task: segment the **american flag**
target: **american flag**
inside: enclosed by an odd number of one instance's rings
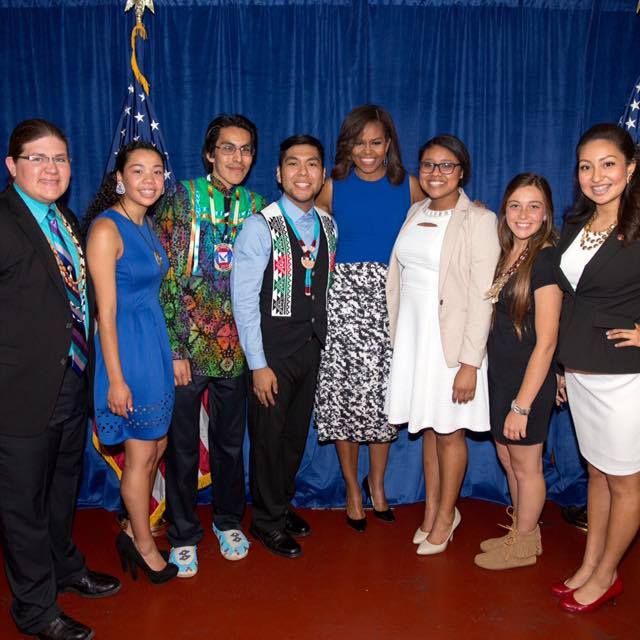
[[[633,87],[624,111],[619,121],[619,126],[625,128],[631,135],[636,145],[640,144],[640,76],[636,81]]]
[[[113,139],[105,173],[113,171],[115,167],[115,159],[120,148],[130,142],[139,140],[150,142],[165,156],[165,190],[170,193],[175,187],[175,176],[171,166],[169,155],[162,132],[161,125],[149,96],[149,86],[145,78],[139,70],[143,66],[144,38],[138,33],[135,37],[138,42],[134,52],[138,74],[131,66],[129,73],[127,91],[121,115]]]

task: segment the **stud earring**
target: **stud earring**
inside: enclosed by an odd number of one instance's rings
[[[115,189],[116,194],[117,194],[121,196],[125,194],[126,193],[126,189],[124,184],[122,181],[118,180]]]

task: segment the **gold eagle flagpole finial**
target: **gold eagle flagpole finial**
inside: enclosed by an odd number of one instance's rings
[[[125,8],[125,12],[129,11],[130,9],[135,7],[136,24],[142,24],[143,13],[147,7],[154,14],[154,9],[153,0],[127,0]]]
[[[146,8],[155,14],[153,0],[127,0],[124,11],[126,12],[135,7],[136,23],[131,34],[131,46],[132,50],[131,59],[131,67],[135,77],[142,86],[146,94],[149,95],[149,84],[145,77],[140,70],[137,62],[136,53],[136,37],[139,36],[143,39],[147,39],[147,34],[143,22],[143,15]]]

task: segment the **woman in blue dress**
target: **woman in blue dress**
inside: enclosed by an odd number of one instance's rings
[[[396,129],[389,113],[377,105],[363,105],[351,110],[341,125],[333,171],[316,201],[319,206],[335,216],[340,232],[336,267],[328,308],[328,336],[319,372],[315,419],[320,441],[334,441],[346,486],[346,520],[351,527],[362,533],[367,526],[357,474],[360,443],[369,445],[370,468],[361,485],[373,506],[375,517],[391,523],[394,519],[385,497],[384,478],[390,444],[397,438],[397,429],[389,425],[384,410],[385,392],[391,357],[385,294],[386,270],[393,243],[411,204],[424,198],[417,180],[406,172],[402,164]]]
[[[87,247],[88,266],[94,284],[98,309],[98,329],[96,333],[96,369],[94,387],[94,406],[99,439],[105,445],[125,444],[125,463],[121,480],[121,494],[130,518],[131,532],[120,532],[116,544],[124,568],[130,568],[133,577],[137,578],[138,565],[155,584],[176,576],[177,566],[168,563],[155,544],[149,527],[149,500],[157,468],[166,446],[168,428],[174,403],[173,367],[166,325],[159,302],[159,287],[168,268],[167,257],[147,218],[147,212],[162,195],[164,188],[164,167],[162,155],[149,143],[134,142],[122,148],[117,155],[115,171],[106,178],[87,213],[86,225],[90,224]]]

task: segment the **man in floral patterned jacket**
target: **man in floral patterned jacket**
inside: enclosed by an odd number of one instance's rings
[[[229,560],[238,560],[248,555],[249,543],[239,526],[245,507],[245,487],[242,449],[246,417],[245,361],[232,314],[230,284],[235,239],[245,219],[264,207],[264,198],[240,185],[250,170],[255,156],[257,137],[255,125],[243,116],[222,114],[216,117],[208,126],[201,155],[208,175],[179,183],[175,194],[165,198],[156,214],[157,229],[170,261],[170,270],[160,292],[173,352],[176,399],[166,455],[166,494],[167,516],[171,524],[167,534],[172,546],[170,560],[179,566],[179,577],[192,577],[197,571],[197,545],[203,537],[203,529],[196,513],[200,443],[200,410],[203,393],[208,392],[209,426],[209,456],[212,482],[213,530],[219,542],[222,555]]]

